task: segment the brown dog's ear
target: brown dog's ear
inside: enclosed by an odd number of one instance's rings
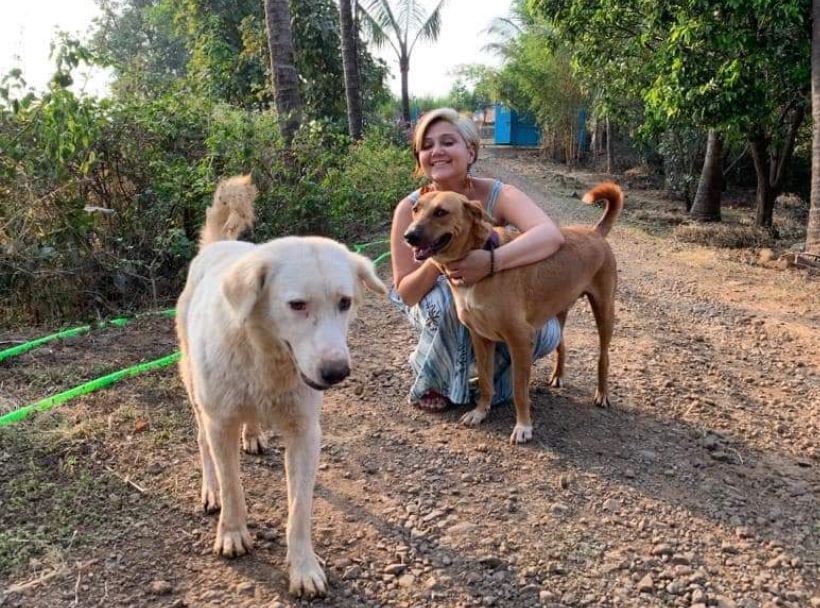
[[[383,295],[387,293],[387,288],[376,274],[373,262],[368,258],[356,253],[350,252],[348,253],[355,273],[358,279],[370,290]]]
[[[271,267],[270,261],[260,259],[246,258],[238,261],[229,269],[222,283],[222,290],[223,294],[237,316],[240,323],[244,322],[251,313],[265,287]]]
[[[476,200],[470,200],[465,203],[466,209],[474,221],[480,222],[483,221],[490,221],[490,218],[480,201]]]

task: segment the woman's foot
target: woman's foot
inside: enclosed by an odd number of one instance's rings
[[[445,409],[450,406],[450,402],[446,397],[435,391],[429,391],[417,401],[413,402],[413,404],[420,409],[427,411],[440,411]]]

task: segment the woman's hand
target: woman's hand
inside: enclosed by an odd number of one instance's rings
[[[457,285],[469,286],[474,284],[485,278],[490,274],[491,266],[491,253],[487,250],[477,249],[472,251],[462,259],[447,265],[447,270],[448,278]]]

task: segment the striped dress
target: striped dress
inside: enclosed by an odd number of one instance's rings
[[[410,307],[403,302],[394,287],[389,294],[390,300],[409,321],[420,335],[418,343],[408,359],[415,377],[409,393],[409,402],[414,403],[431,390],[438,392],[456,404],[467,404],[476,400],[478,387],[469,381],[474,374],[474,358],[469,331],[458,319],[453,296],[447,279],[443,275],[438,277],[436,284],[417,305]],[[510,355],[505,343],[497,343],[495,351],[494,394],[493,405],[512,399],[513,389]],[[533,357],[534,361],[552,352],[560,341],[560,326],[556,318],[552,318],[537,332]],[[502,183],[496,179],[486,203],[486,211],[491,217],[495,217],[495,209]],[[411,201],[415,202],[419,196],[419,191],[410,194]]]

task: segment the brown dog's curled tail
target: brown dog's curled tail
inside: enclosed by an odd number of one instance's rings
[[[621,211],[623,207],[623,194],[621,188],[613,182],[609,181],[600,184],[588,192],[583,196],[582,201],[587,204],[592,204],[602,199],[606,200],[606,206],[603,216],[595,226],[595,230],[599,232],[602,236],[606,237],[610,231]]]
[[[228,240],[235,240],[246,230],[251,228],[254,223],[254,212],[253,203],[257,193],[257,189],[252,182],[250,174],[228,178],[219,182],[214,196],[212,205],[206,210],[206,219],[200,237],[200,248],[217,241]]]

